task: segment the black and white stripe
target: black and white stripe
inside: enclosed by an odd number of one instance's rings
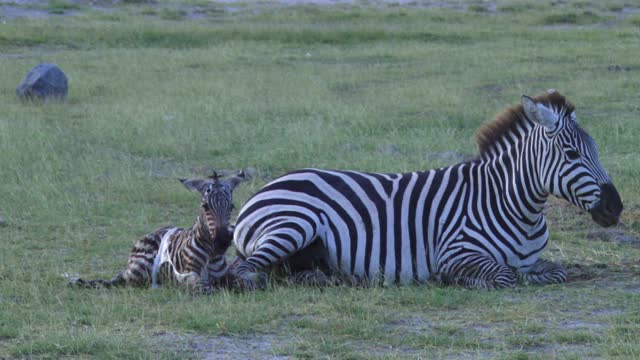
[[[595,143],[577,124],[572,105],[555,91],[533,98],[523,97],[523,105],[513,107],[484,132],[485,142],[479,140],[481,152],[477,159],[445,168],[401,174],[390,174],[314,169],[294,171],[267,184],[244,205],[240,212],[234,235],[234,242],[243,261],[233,268],[234,273],[250,287],[259,287],[264,279],[262,272],[284,261],[297,264],[324,262],[329,271],[353,277],[368,283],[422,283],[434,277],[471,288],[512,287],[520,271],[525,281],[536,283],[556,283],[566,281],[566,271],[560,266],[538,257],[548,243],[549,235],[542,209],[549,194],[559,196],[592,213],[600,212],[606,225],[617,222],[622,206],[618,195],[598,160]]]
[[[207,293],[212,291],[214,285],[218,285],[226,274],[228,269],[225,257],[225,253],[231,243],[233,230],[230,221],[232,210],[232,193],[237,184],[245,178],[243,172],[227,180],[219,180],[217,175],[204,179],[180,180],[189,189],[201,192],[201,203],[198,215],[192,228],[181,228],[169,226],[156,230],[136,242],[130,254],[127,268],[110,280],[95,280],[71,279],[71,284],[91,287],[127,285],[159,287],[161,282],[174,281],[185,286],[192,291]]]

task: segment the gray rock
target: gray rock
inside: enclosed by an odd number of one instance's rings
[[[1,216],[0,217],[0,227],[3,227],[8,225],[8,224],[5,218]]]
[[[41,63],[29,71],[29,72],[17,87],[16,92],[17,96],[23,100],[50,100],[48,99],[62,100],[66,99],[68,92],[68,81],[66,76],[62,70],[55,64]]]

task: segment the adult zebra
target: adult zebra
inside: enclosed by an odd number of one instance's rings
[[[234,241],[242,260],[232,270],[246,287],[264,286],[264,270],[285,260],[296,269],[315,266],[374,282],[421,283],[434,276],[470,288],[490,288],[513,287],[519,274],[529,283],[561,283],[566,281],[566,271],[561,265],[539,258],[548,241],[549,235],[542,210],[549,194],[560,197],[591,213],[593,220],[604,227],[616,224],[623,208],[619,195],[598,159],[596,143],[577,123],[573,105],[557,92],[551,90],[534,98],[523,96],[521,104],[510,107],[477,132],[479,155],[477,159],[440,169],[400,174],[390,174],[306,169],[292,172],[269,183],[248,200],[240,212],[234,234]]]

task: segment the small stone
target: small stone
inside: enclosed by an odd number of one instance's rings
[[[0,217],[0,227],[3,227],[8,225],[8,224],[5,218],[1,216]]]
[[[17,96],[23,100],[50,100],[48,99],[62,100],[66,99],[68,92],[68,81],[66,76],[62,70],[55,64],[41,63],[30,70],[23,80],[21,81],[16,90]]]
[[[399,154],[400,152],[397,146],[393,144],[387,144],[385,145],[381,145],[378,147],[378,151],[382,154],[386,156],[395,156]]]

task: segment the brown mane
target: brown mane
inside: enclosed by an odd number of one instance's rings
[[[523,108],[521,104],[514,104],[498,114],[494,120],[483,125],[476,133],[476,141],[478,148],[480,154],[485,154],[491,147],[495,143],[506,134],[516,129],[517,125],[527,120],[524,114]],[[544,104],[549,107],[558,109],[565,108],[570,114],[574,109],[574,105],[570,102],[561,94],[554,90],[550,90],[534,97],[535,100]]]

